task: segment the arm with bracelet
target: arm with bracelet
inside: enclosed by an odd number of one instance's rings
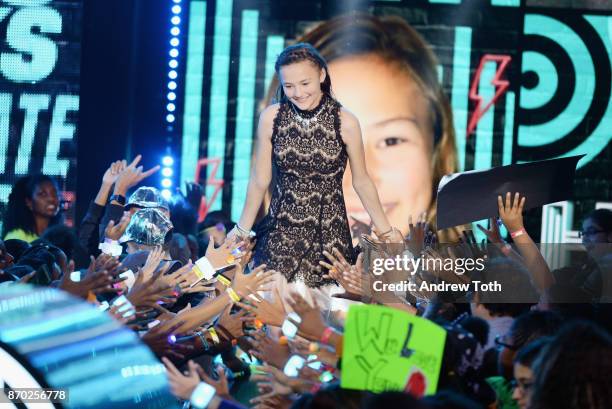
[[[509,231],[512,238],[517,247],[518,251],[523,258],[523,262],[532,275],[534,283],[540,291],[545,291],[553,285],[555,281],[553,276],[546,262],[539,249],[524,228],[522,213],[526,199],[525,197],[520,198],[520,193],[516,193],[513,200],[510,192],[508,192],[503,200],[501,194],[498,198],[498,208],[501,220]]]

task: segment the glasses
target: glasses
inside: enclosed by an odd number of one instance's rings
[[[533,382],[531,381],[527,381],[527,382],[515,379],[511,381],[510,385],[512,389],[519,388],[524,392],[527,392],[533,386]]]
[[[520,347],[514,345],[510,343],[510,337],[506,335],[498,335],[495,339],[494,341],[495,345],[499,346],[500,347],[504,347],[514,351],[518,350]]]
[[[604,230],[596,229],[589,229],[587,230],[578,232],[578,237],[581,238],[586,236],[587,237],[593,236],[597,234],[603,233],[605,232]]]

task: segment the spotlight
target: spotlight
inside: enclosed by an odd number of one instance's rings
[[[178,57],[178,53],[179,55],[178,49],[174,48],[172,48],[169,53],[170,56],[174,58]]]
[[[179,39],[175,37],[173,37],[170,41],[170,45],[174,47],[177,47],[179,44]]]
[[[172,180],[167,178],[165,178],[161,180],[162,187],[166,188],[170,188],[172,185]]]
[[[172,114],[168,114],[166,117],[167,122],[172,123],[175,121],[175,116]]]
[[[177,83],[174,81],[169,81],[168,86],[169,89],[171,90],[175,90],[177,87]]]
[[[162,172],[162,176],[167,177],[171,177],[173,173],[173,170],[170,168],[163,168],[161,174]]]
[[[175,111],[175,104],[171,103],[167,104],[167,109],[170,113],[171,112]]]
[[[174,68],[173,69],[178,67],[178,61],[174,59],[173,59],[169,61],[169,64],[170,68]]]
[[[179,25],[181,21],[181,20],[179,16],[173,16],[171,19],[171,23],[174,25]]]
[[[176,5],[172,7],[172,12],[175,14],[180,14],[181,11],[181,7],[178,5]]]
[[[170,72],[169,70],[168,77],[171,79],[176,79],[178,75],[176,71],[175,70],[171,70]]]
[[[173,92],[169,92],[167,95],[167,99],[170,101],[174,101],[176,98],[176,94]]]
[[[178,36],[180,33],[180,29],[177,27],[172,27],[170,31],[170,33],[174,36]]]
[[[161,192],[162,197],[167,200],[171,200],[170,199],[172,195],[171,191],[167,189],[163,189]]]
[[[167,167],[169,167],[173,165],[174,161],[172,157],[170,156],[164,156],[162,160],[162,164]]]

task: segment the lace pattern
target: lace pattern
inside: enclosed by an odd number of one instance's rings
[[[282,273],[289,282],[302,280],[310,287],[318,287],[335,282],[321,278],[326,273],[318,262],[326,259],[323,254],[323,250],[330,251],[334,246],[350,261],[354,260],[353,250],[342,189],[342,180],[348,157],[345,146],[340,135],[340,104],[325,94],[318,106],[310,111],[299,111],[289,102],[282,103],[275,119],[272,138],[273,151],[272,158],[275,179],[269,213],[256,228],[258,237],[254,256],[256,264],[265,263],[268,267]]]

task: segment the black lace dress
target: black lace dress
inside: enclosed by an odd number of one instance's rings
[[[327,272],[319,265],[319,261],[327,261],[322,253],[325,249],[330,252],[335,246],[351,263],[354,259],[353,250],[342,188],[342,181],[347,162],[348,155],[340,133],[340,104],[325,94],[317,107],[309,111],[301,111],[290,102],[282,102],[274,121],[272,139],[273,192],[268,214],[255,228],[258,237],[254,255],[256,265],[263,263],[284,275],[288,282],[302,281],[309,287],[319,287],[335,282],[321,278]]]

